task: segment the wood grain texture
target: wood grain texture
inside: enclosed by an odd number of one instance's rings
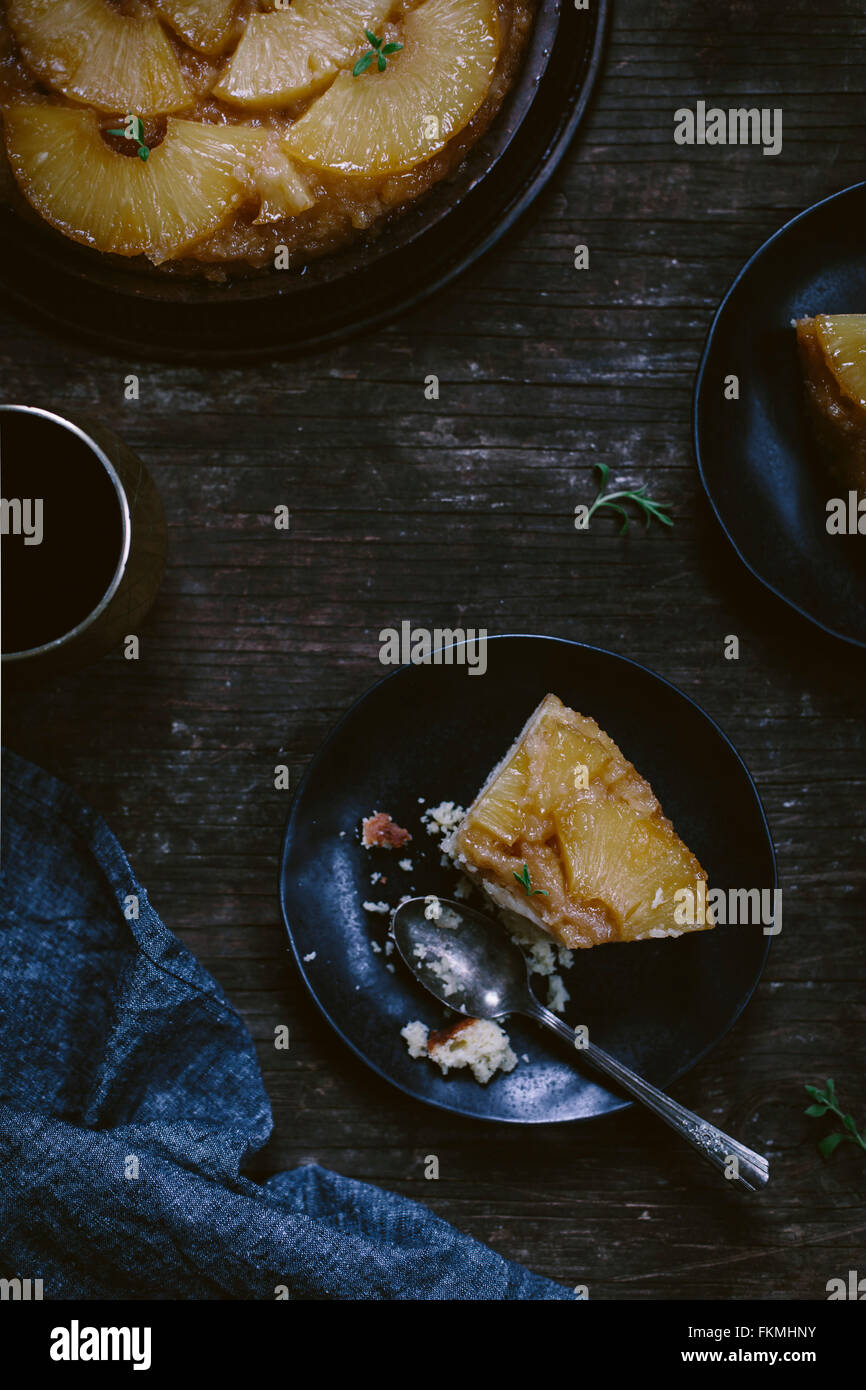
[[[715,305],[743,261],[790,214],[863,176],[866,19],[857,0],[822,8],[807,0],[730,0],[709,8],[693,0],[617,0],[606,64],[590,114],[560,172],[519,226],[459,282],[385,329],[317,356],[236,369],[148,365],[83,350],[4,308],[0,322],[3,399],[93,412],[119,431],[152,469],[169,513],[169,569],[135,664],[115,656],[6,705],[6,741],[69,782],[112,823],[163,918],[223,984],[254,1034],[275,1116],[274,1136],[254,1165],[260,1176],[309,1159],[415,1197],[508,1256],[569,1285],[588,1283],[591,1298],[824,1299],[826,1279],[864,1265],[866,1168],[852,1145],[824,1164],[814,1149],[819,1127],[803,1117],[803,1083],[831,1077],[859,1119],[864,1111],[866,761],[864,757],[864,654],[831,641],[774,600],[738,565],[702,494],[689,439],[693,377]],[[777,841],[786,921],[752,1005],[723,1043],[674,1088],[677,1098],[773,1158],[773,1187],[745,1206],[647,1115],[630,1112],[600,1123],[520,1133],[427,1112],[366,1072],[320,1019],[289,962],[276,899],[277,862],[289,800],[272,787],[275,762],[302,769],[339,713],[378,676],[378,629],[407,618],[427,626],[467,623],[493,632],[537,631],[589,641],[645,662],[698,700],[735,741],[755,777]],[[751,148],[675,147],[673,110],[696,101],[783,107],[784,150],[772,159]],[[576,534],[572,507],[594,495],[594,462],[670,501],[677,525],[618,537],[613,518]],[[140,372],[141,402],[123,403],[123,377]],[[291,507],[291,533],[274,532],[273,507]],[[277,1023],[293,1030],[288,1054],[271,1046]],[[590,270],[573,269],[573,246],[589,244]],[[741,660],[723,660],[723,638],[739,635]],[[441,1180],[424,1180],[424,1156],[439,1155]],[[424,400],[426,374],[440,377],[440,400]]]

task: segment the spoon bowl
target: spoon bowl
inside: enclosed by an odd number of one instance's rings
[[[497,923],[478,911],[458,902],[440,898],[413,898],[402,904],[394,913],[391,930],[398,951],[407,966],[434,996],[447,1006],[475,1018],[494,1019],[513,1012],[525,1012],[535,1002],[529,987],[526,960],[521,950]]]

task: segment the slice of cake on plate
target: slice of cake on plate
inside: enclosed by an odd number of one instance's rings
[[[689,904],[705,903],[706,873],[665,816],[650,786],[595,721],[567,708],[555,695],[549,693],[535,710],[503,760],[495,767],[464,817],[442,845],[445,852],[481,888],[510,925],[529,924],[569,949],[679,935],[713,926],[712,912],[689,912]]]
[[[866,489],[866,314],[819,315],[795,321],[797,341],[809,412],[815,438],[827,468],[845,485],[853,489]]]
[[[437,1064],[444,1075],[453,1070],[468,1068],[477,1082],[484,1085],[498,1072],[508,1073],[517,1066],[517,1057],[511,1048],[508,1033],[494,1020],[460,1019],[442,1029],[431,1031],[418,1019],[409,1023],[400,1031],[413,1058],[426,1057]]]

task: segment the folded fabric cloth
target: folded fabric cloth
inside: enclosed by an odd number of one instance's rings
[[[161,922],[106,824],[45,772],[7,752],[3,764],[3,830],[0,977],[0,1276],[43,1279],[44,1298],[265,1298],[364,1299],[566,1299],[571,1292],[507,1261],[411,1201],[311,1165],[281,1174],[260,1185],[241,1175],[241,1166],[269,1137],[273,1122],[250,1035],[219,987]]]

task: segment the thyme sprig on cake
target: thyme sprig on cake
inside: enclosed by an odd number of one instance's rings
[[[673,526],[673,521],[665,505],[656,502],[647,495],[646,484],[634,489],[622,489],[605,493],[610,474],[610,468],[602,463],[595,463],[594,468],[600,476],[599,490],[586,515],[584,526],[588,526],[593,514],[599,510],[606,507],[620,514],[624,518],[619,534],[625,534],[628,530],[630,518],[628,513],[619,501],[628,501],[640,508],[644,514],[647,529],[653,519],[667,526]]]
[[[806,1085],[805,1089],[815,1102],[805,1110],[805,1114],[811,1118],[822,1118],[829,1113],[842,1122],[842,1129],[832,1131],[819,1141],[817,1147],[823,1158],[829,1158],[845,1140],[853,1143],[866,1153],[866,1135],[860,1133],[852,1116],[842,1111],[838,1103],[834,1080],[828,1078],[823,1091],[817,1086]]]
[[[387,65],[387,57],[403,48],[402,44],[395,42],[386,43],[369,30],[365,30],[365,35],[371,46],[358,60],[352,69],[352,76],[357,77],[367,70],[376,58],[378,71],[384,71]]]
[[[126,118],[126,126],[121,129],[111,129],[106,133],[130,140],[134,140],[138,146],[137,151],[138,156],[144,163],[149,159],[150,149],[145,140],[145,132],[142,118],[130,112]]]
[[[532,888],[529,868],[527,863],[523,862],[522,872],[513,871],[513,876],[524,889],[528,898],[536,894],[549,896],[548,890],[541,890],[536,888]]]

